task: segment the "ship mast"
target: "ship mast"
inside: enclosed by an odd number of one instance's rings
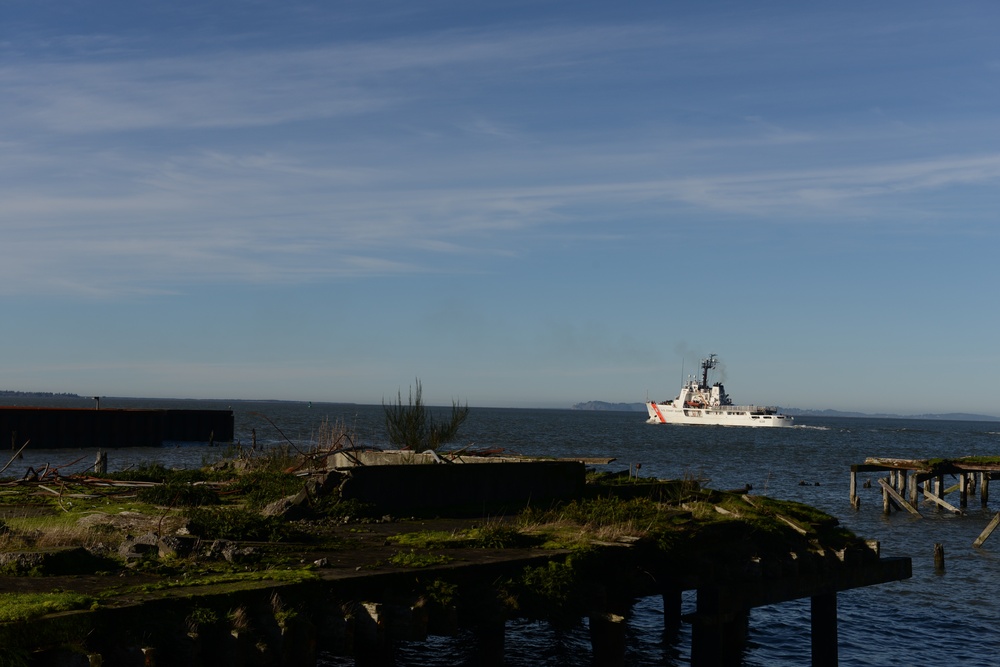
[[[708,389],[708,371],[717,367],[717,359],[715,354],[710,354],[710,357],[702,361],[701,366],[703,372],[702,383],[700,388],[704,390]]]

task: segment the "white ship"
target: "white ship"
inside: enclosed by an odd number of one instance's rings
[[[683,386],[677,398],[663,402],[647,401],[646,405],[649,416],[647,423],[656,424],[711,425],[762,427],[784,427],[792,425],[793,417],[778,413],[777,408],[752,405],[734,405],[720,382],[708,385],[708,371],[717,367],[717,357],[714,353],[701,362],[702,375],[699,382],[697,378],[691,376]]]

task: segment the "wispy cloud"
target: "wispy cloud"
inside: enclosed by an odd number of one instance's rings
[[[454,31],[416,39],[400,39],[295,50],[233,51],[153,58],[126,52],[119,58],[101,58],[88,61],[30,60],[0,67],[0,88],[4,93],[0,106],[7,124],[66,133],[109,132],[170,128],[209,128],[266,126],[311,119],[358,115],[405,104],[410,98],[427,94],[428,78],[461,81],[472,68],[481,75],[510,77],[512,68],[533,70],[578,67],[581,60],[601,53],[650,44],[655,32],[638,26],[499,32]]]
[[[769,221],[817,221],[861,215],[877,221],[886,208],[921,213],[904,196],[1000,181],[1000,154],[989,152],[912,159],[892,146],[893,136],[879,138],[887,148],[879,160],[863,153],[846,157],[835,149],[841,136],[858,130],[785,123],[752,107],[725,110],[731,97],[705,96],[690,106],[682,93],[699,96],[697,75],[731,76],[719,68],[739,45],[763,45],[773,29],[761,23],[742,29],[686,33],[665,23],[455,30],[410,37],[299,48],[227,49],[172,56],[146,56],[132,43],[118,50],[108,37],[86,57],[71,59],[24,51],[0,69],[0,229],[0,291],[36,290],[108,295],[181,289],[192,282],[297,282],[348,276],[483,270],[482,258],[510,257],[544,240],[556,225],[562,238],[598,239],[640,237],[642,223],[721,213]],[[647,92],[662,69],[675,73],[684,84],[663,94]],[[636,76],[631,88],[618,86],[620,74]],[[671,58],[686,49],[703,57]]]

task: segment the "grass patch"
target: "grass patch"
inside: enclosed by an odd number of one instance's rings
[[[406,547],[423,549],[454,548],[490,548],[494,549],[523,548],[540,545],[539,537],[524,533],[517,525],[503,522],[489,522],[483,526],[455,531],[419,531],[399,534],[388,538],[390,542]]]

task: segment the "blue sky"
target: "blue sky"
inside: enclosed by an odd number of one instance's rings
[[[0,301],[3,312],[2,388],[114,396],[254,398],[377,403],[421,380],[428,403],[564,408],[586,399],[629,402],[669,397],[708,352],[721,356],[727,388],[736,401],[872,412],[1000,412],[1000,310],[997,306],[1000,192],[1000,6],[987,2],[792,3],[586,2],[65,2],[1,0],[0,9]]]

